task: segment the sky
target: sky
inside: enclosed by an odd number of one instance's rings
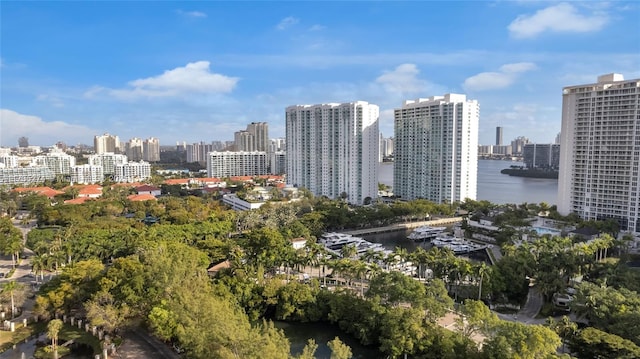
[[[19,136],[27,136],[31,145],[49,146],[61,140],[69,145],[92,144],[94,135],[109,133],[122,139],[158,137],[162,145],[233,139],[233,133],[256,121],[269,122],[269,138],[285,137],[285,108],[290,105],[366,101],[380,106],[380,132],[386,137],[393,137],[393,111],[406,100],[460,92],[480,102],[479,144],[494,144],[496,126],[502,126],[505,142],[522,135],[537,143],[552,143],[561,128],[562,87],[596,82],[598,75],[615,72],[629,79],[640,78],[640,3],[634,1],[592,2],[528,1],[363,1],[235,2],[215,1],[0,1],[0,146],[16,146]]]

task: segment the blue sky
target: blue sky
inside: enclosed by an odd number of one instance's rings
[[[488,1],[412,2],[387,1],[373,2],[254,2],[50,1],[46,2],[4,1],[0,3],[1,28],[0,37],[0,146],[16,146],[18,136],[28,136],[31,144],[50,145],[61,139],[71,145],[81,143],[92,144],[94,135],[110,132],[123,139],[158,137],[162,145],[232,139],[234,131],[244,129],[249,121],[268,121],[271,137],[284,137],[284,108],[289,105],[364,100],[381,106],[380,130],[386,137],[393,136],[393,109],[401,106],[403,100],[461,92],[481,103],[480,144],[493,144],[496,126],[503,126],[505,141],[522,135],[540,143],[553,141],[560,128],[562,86],[595,82],[597,75],[613,72],[622,73],[626,79],[640,78],[640,2],[607,2]]]

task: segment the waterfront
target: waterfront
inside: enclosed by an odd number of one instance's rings
[[[514,203],[518,204],[526,202],[529,203],[536,203],[545,202],[550,205],[557,204],[557,199],[558,181],[555,179],[541,179],[509,176],[499,173],[501,169],[508,168],[512,165],[523,166],[523,162],[493,160],[478,160],[477,195],[477,200],[486,200],[498,204]],[[393,163],[381,163],[379,167],[379,182],[387,185],[393,187]]]

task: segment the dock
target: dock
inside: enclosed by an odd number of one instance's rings
[[[448,218],[443,218],[425,221],[421,221],[401,223],[394,224],[389,226],[381,227],[367,228],[363,229],[351,230],[342,231],[341,233],[350,234],[354,236],[358,236],[383,233],[400,231],[404,231],[412,229],[423,226],[438,226],[454,224],[462,221],[464,219],[461,217],[452,217]]]

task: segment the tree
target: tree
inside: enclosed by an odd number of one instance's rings
[[[548,326],[558,334],[562,340],[563,352],[567,342],[571,342],[577,331],[578,327],[576,323],[572,321],[569,317],[563,316],[560,321],[556,321],[550,317],[547,321]]]
[[[491,311],[483,302],[466,299],[460,310],[461,314],[456,320],[457,327],[459,328],[461,333],[468,338],[470,338],[477,333],[481,333],[488,336],[495,326],[499,323],[499,319],[496,314]]]
[[[51,341],[51,347],[54,354],[54,358],[57,359],[58,357],[57,347],[58,345],[58,335],[63,325],[62,321],[58,319],[54,319],[49,322],[47,326],[47,336]]]
[[[315,359],[315,353],[318,347],[314,339],[308,339],[307,343],[303,349],[302,353],[296,358],[298,359]]]
[[[546,327],[538,325],[529,325],[517,322],[501,321],[496,325],[493,337],[487,341],[483,349],[485,356],[499,358],[502,356],[496,356],[494,350],[500,350],[502,354],[507,353],[509,358],[515,358],[530,359],[547,357],[555,353],[561,342],[557,334],[550,329]]]
[[[350,347],[342,342],[337,336],[335,338],[327,343],[327,344],[331,350],[331,354],[330,359],[350,359],[353,355]]]
[[[579,358],[618,359],[631,359],[640,357],[640,348],[632,342],[615,335],[590,327],[580,330],[570,345],[571,350],[577,354]]]
[[[16,291],[20,291],[24,288],[23,285],[15,281],[9,281],[3,286],[2,291],[3,293],[7,293],[10,297],[11,307],[12,318],[14,317],[16,309],[15,308],[15,295]]]

